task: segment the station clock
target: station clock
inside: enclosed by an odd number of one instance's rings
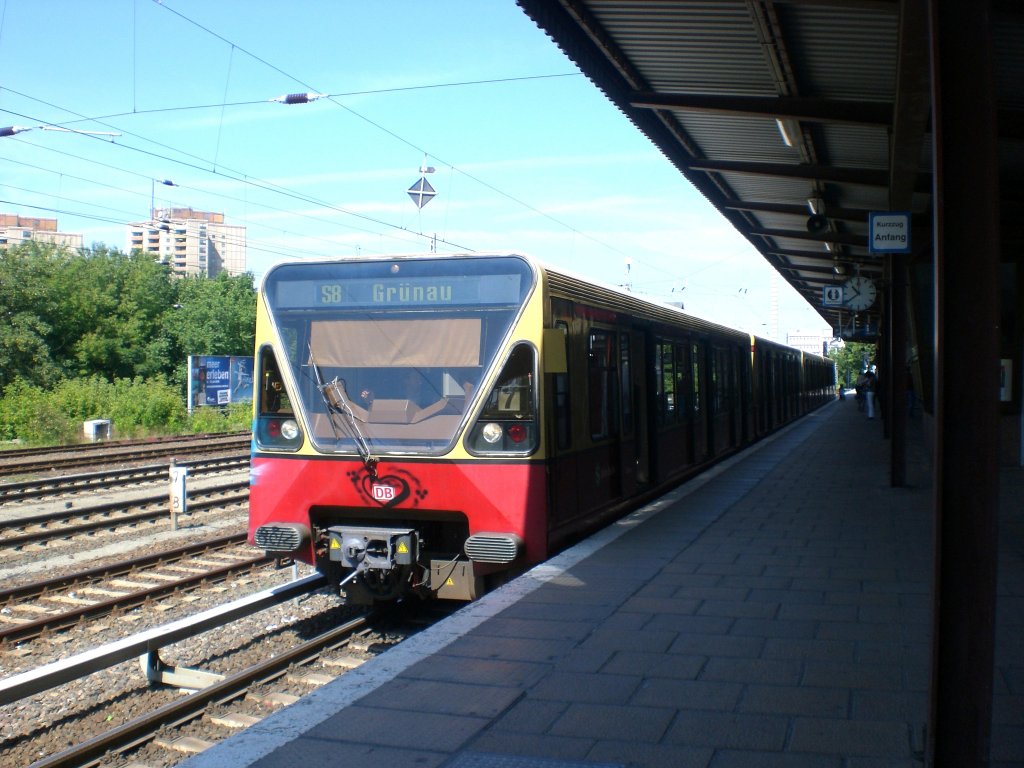
[[[877,294],[877,290],[873,281],[866,277],[858,275],[849,279],[844,285],[844,302],[848,308],[854,311],[866,310],[874,304]]]

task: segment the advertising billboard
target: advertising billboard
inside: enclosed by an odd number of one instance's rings
[[[188,395],[189,413],[194,407],[211,406],[225,406],[233,402],[252,402],[254,360],[252,356],[189,356]]]

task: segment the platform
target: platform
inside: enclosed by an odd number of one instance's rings
[[[889,487],[887,445],[879,421],[867,421],[851,399],[836,401],[368,663],[261,723],[182,764],[188,768],[291,768],[303,765],[385,765],[391,768],[732,768],[758,766],[785,768],[915,768],[922,765],[929,682],[932,558],[931,480],[918,421],[912,422],[906,488]],[[1024,765],[1024,556],[1020,469],[1004,471],[992,765]]]

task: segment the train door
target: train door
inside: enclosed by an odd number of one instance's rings
[[[764,357],[763,375],[764,385],[763,390],[764,396],[765,428],[766,432],[773,430],[777,427],[778,423],[777,407],[778,401],[776,382],[776,364],[775,353],[766,350]]]
[[[733,356],[731,347],[715,345],[712,350],[711,368],[712,432],[714,439],[711,450],[715,456],[735,448],[737,442],[737,421]]]
[[[657,338],[652,341],[653,379],[649,385],[653,392],[652,412],[649,420],[652,448],[651,465],[658,479],[663,481],[677,473],[690,463],[692,438],[687,404],[688,396],[684,386],[685,356],[680,352],[687,349],[687,345],[681,344],[671,339]]]
[[[729,375],[729,409],[732,414],[730,428],[732,447],[736,447],[742,443],[743,421],[743,398],[739,380],[741,368],[740,364],[741,352],[735,345],[731,345],[725,350],[728,357]]]
[[[708,456],[710,444],[709,435],[711,427],[709,415],[710,407],[708,400],[708,351],[706,342],[698,340],[692,342],[690,355],[691,369],[693,437],[693,457],[695,462],[699,463],[704,461]]]
[[[734,351],[731,346],[725,346],[715,352],[718,372],[718,383],[715,389],[722,393],[718,398],[719,406],[722,412],[719,422],[722,427],[722,433],[719,438],[722,451],[732,451],[738,442],[737,430],[739,421],[737,412],[738,402],[736,395],[736,371]]]
[[[550,508],[550,515],[553,527],[573,519],[578,515],[578,469],[579,461],[578,446],[574,445],[573,413],[577,406],[573,398],[573,384],[578,372],[575,362],[575,342],[570,330],[572,322],[572,305],[564,300],[552,299],[552,306],[555,328],[566,334],[568,369],[565,373],[547,374],[547,400],[550,416],[545,420],[548,425]]]
[[[752,411],[753,397],[753,390],[751,356],[751,348],[746,344],[737,349],[736,359],[737,381],[737,390],[739,401],[740,416],[739,431],[739,442],[744,445],[750,443],[755,433],[754,421],[757,415]]]
[[[674,345],[675,375],[676,383],[675,387],[678,417],[684,428],[684,439],[682,447],[682,459],[679,466],[688,466],[695,462],[695,438],[694,434],[696,421],[693,378],[692,350],[691,343],[687,340]]]
[[[625,483],[625,493],[631,494],[650,482],[650,456],[646,388],[646,341],[644,335],[637,331],[623,330],[619,336],[619,365],[622,438],[621,470]]]
[[[733,447],[734,443],[734,426],[729,349],[718,344],[712,344],[709,350],[709,369],[708,373],[710,386],[708,390],[710,435],[709,445],[711,455],[717,456]]]
[[[596,509],[623,495],[623,463],[620,384],[618,335],[614,329],[591,327],[587,341],[587,399],[586,410],[591,446],[588,460],[592,466],[594,477],[593,486],[581,485],[580,490],[589,494],[581,500],[586,507]]]

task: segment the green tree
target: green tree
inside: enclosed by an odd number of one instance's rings
[[[852,387],[858,376],[866,367],[874,361],[877,347],[873,344],[853,342],[847,342],[844,347],[837,347],[830,350],[829,356],[836,362],[838,382],[847,387]]]
[[[128,255],[102,245],[78,253],[32,242],[5,251],[0,259],[0,392],[17,378],[51,390],[63,379],[99,376],[107,380],[165,377],[184,392],[188,355],[251,354],[254,346],[255,292],[251,275],[175,278],[168,266],[139,251]]]
[[[255,335],[255,304],[256,296],[252,276],[247,273],[237,276],[222,273],[215,278],[185,277],[175,283],[176,295],[175,310],[165,316],[164,328],[169,351],[177,360],[171,381],[183,387],[187,378],[187,355],[251,355],[253,350]]]
[[[73,266],[78,273],[75,296],[67,299],[81,325],[68,331],[77,338],[73,350],[75,372],[79,375],[103,374],[110,378],[131,378],[137,375],[153,375],[170,372],[171,365],[161,353],[165,350],[157,341],[162,337],[162,319],[173,307],[175,294],[168,267],[138,251],[130,256],[104,248],[94,251]]]
[[[138,251],[128,255],[101,244],[80,252],[32,242],[0,252],[0,439],[20,438],[34,443],[72,440],[86,418],[111,418],[119,435],[146,434],[202,428],[234,429],[248,423],[248,404],[214,416],[192,425],[184,406],[188,355],[251,355],[255,328],[255,292],[251,275],[178,278],[150,255]]]
[[[78,252],[32,242],[4,251],[0,264],[0,390],[19,376],[32,383],[53,387],[61,377],[101,375],[109,379],[171,372],[173,368],[162,329],[163,316],[174,306],[176,294],[168,267],[139,252],[130,256],[103,246]]]
[[[53,352],[54,342],[59,332],[54,323],[55,310],[60,304],[60,295],[54,293],[54,275],[68,256],[50,247],[42,247],[34,242],[6,250],[0,258],[0,392],[20,377],[30,384],[43,385],[51,383],[62,374],[61,367]]]

